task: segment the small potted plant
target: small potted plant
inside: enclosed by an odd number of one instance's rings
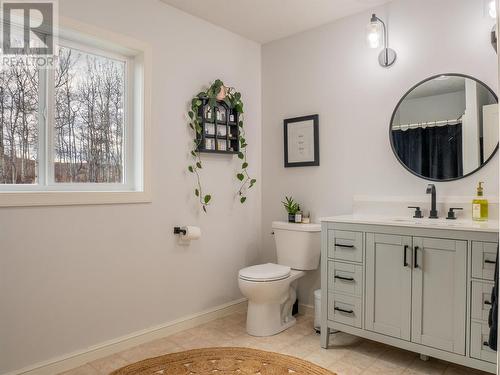
[[[295,221],[295,217],[296,213],[300,211],[300,207],[298,203],[294,201],[292,197],[285,197],[285,201],[281,201],[284,206],[288,214],[288,222],[294,223]]]

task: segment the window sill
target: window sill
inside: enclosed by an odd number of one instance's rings
[[[71,192],[51,191],[39,192],[27,191],[25,192],[0,192],[0,207],[18,207],[41,206],[87,205],[114,204],[151,203],[151,196],[150,192],[137,191],[117,192]]]

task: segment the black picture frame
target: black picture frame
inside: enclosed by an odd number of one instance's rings
[[[319,137],[319,117],[318,113],[313,115],[310,115],[286,119],[284,121],[284,167],[286,168],[295,167],[320,166]],[[304,122],[305,121],[312,121],[313,130],[313,134],[314,160],[306,162],[289,162],[288,156],[288,128],[289,124],[300,122]]]

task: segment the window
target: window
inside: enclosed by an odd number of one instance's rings
[[[57,66],[55,70],[54,93],[55,99],[54,144],[55,160],[50,167],[54,169],[54,183],[123,183],[124,150],[125,90],[125,82],[126,62],[92,54],[61,45],[59,49]]]
[[[110,194],[136,193],[147,192],[144,179],[145,103],[145,54],[125,47],[109,48],[110,43],[86,43],[93,38],[86,37],[78,41],[60,38],[57,50],[57,59],[53,68],[42,69],[20,64],[2,67],[0,71],[0,205],[100,203],[128,202],[128,198],[111,198]],[[47,203],[37,201],[44,193],[52,193]],[[56,193],[66,193],[63,200],[58,201]],[[75,198],[68,199],[68,192],[75,193]],[[29,197],[29,192],[37,193],[35,199]],[[81,199],[83,193],[88,193],[86,198]],[[149,201],[143,197],[137,201]]]
[[[0,182],[4,184],[10,184],[37,183],[36,177],[38,146],[38,90],[39,86],[37,70],[20,66],[14,66],[0,72],[0,130],[0,156]]]

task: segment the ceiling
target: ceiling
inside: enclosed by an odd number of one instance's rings
[[[448,79],[441,79],[439,78],[428,81],[414,89],[405,99],[411,99],[420,98],[451,93],[465,91],[465,79],[462,77],[454,77],[448,76]]]
[[[346,16],[368,10],[391,0],[160,0],[167,4],[229,30],[246,38],[263,44],[295,34],[333,21]]]

